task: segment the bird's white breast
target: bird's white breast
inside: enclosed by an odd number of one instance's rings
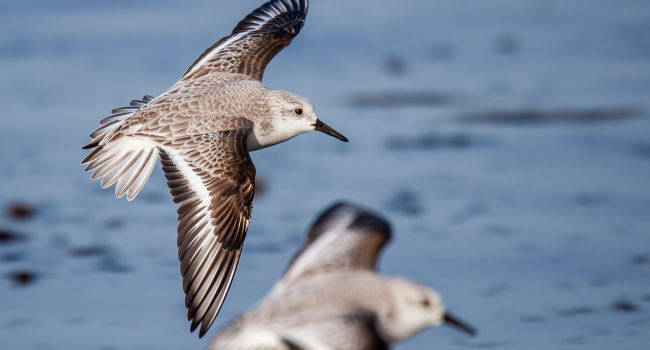
[[[285,141],[300,134],[313,130],[313,126],[312,126],[304,120],[298,119],[276,119],[270,121],[271,123],[265,127],[258,122],[257,121],[247,139],[247,146],[249,151],[253,151],[274,145]]]

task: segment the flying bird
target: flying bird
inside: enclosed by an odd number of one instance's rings
[[[191,332],[200,325],[199,337],[203,336],[213,322],[226,297],[237,266],[251,216],[255,182],[255,169],[248,152],[278,144],[304,132],[320,131],[347,142],[345,137],[318,119],[311,103],[305,98],[292,93],[266,88],[261,82],[265,67],[274,56],[291,42],[303,26],[308,9],[308,0],[273,0],[265,3],[241,20],[229,35],[218,41],[201,54],[173,86],[157,97],[145,96],[140,100],[134,100],[126,107],[114,109],[111,116],[101,120],[99,128],[89,135],[93,140],[82,148],[92,150],[82,162],[92,174],[92,179],[100,179],[103,189],[116,183],[115,196],[133,200],[143,187],[159,157],[174,202],[178,203],[178,253]]]
[[[376,271],[378,256],[391,236],[389,223],[375,213],[349,203],[339,203],[326,210],[317,220],[308,233],[306,242],[293,259],[284,275],[262,301],[231,324],[216,334],[207,350],[289,350],[293,349],[314,350],[325,349],[360,350],[389,349],[394,343],[406,339],[427,328],[443,324],[452,326],[472,336],[476,334],[475,329],[447,312],[438,293],[430,288],[405,279],[381,276]]]

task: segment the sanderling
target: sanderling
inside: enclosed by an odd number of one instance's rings
[[[229,349],[387,349],[395,342],[403,340],[424,329],[444,323],[455,327],[471,335],[475,335],[474,329],[446,312],[438,293],[431,288],[400,278],[387,278],[375,273],[378,255],[390,238],[390,228],[388,223],[378,215],[354,205],[340,203],[327,210],[313,225],[302,248],[296,255],[282,278],[259,304],[217,334],[208,346],[210,350]]]
[[[114,109],[112,115],[102,120],[98,129],[91,134],[92,141],[83,149],[94,149],[82,162],[92,174],[92,179],[101,179],[103,189],[117,182],[116,194],[118,198],[126,194],[128,200],[134,199],[148,178],[159,156],[174,202],[178,203],[178,248],[185,299],[192,332],[201,324],[199,336],[203,336],[214,320],[225,298],[235,272],[251,215],[254,187],[255,168],[247,152],[280,143],[302,133],[315,130],[326,133],[343,141],[347,139],[318,119],[311,104],[307,99],[288,92],[269,89],[260,84],[266,64],[297,35],[303,25],[308,9],[308,0],[272,0],[262,5],[239,22],[230,35],[224,37],[201,54],[175,85],[156,98],[149,96],[131,102],[131,106]]]

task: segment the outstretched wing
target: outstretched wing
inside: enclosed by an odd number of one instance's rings
[[[178,204],[178,251],[183,281],[183,289],[186,294],[185,302],[192,332],[201,324],[199,336],[203,336],[214,320],[226,296],[236,269],[251,215],[254,192],[255,169],[246,148],[246,138],[250,129],[244,129],[180,137],[163,143],[160,151],[162,167],[174,201]]]
[[[190,79],[201,76],[213,71],[217,71],[244,74],[261,81],[265,67],[272,58],[285,47],[289,45],[292,39],[298,34],[304,23],[308,9],[308,0],[272,0],[267,2],[248,15],[235,27],[230,35],[221,39],[200,55],[180,79]]]
[[[389,223],[379,215],[355,205],[342,202],[334,205],[325,211],[316,221],[308,232],[307,239],[303,246],[294,257],[281,281],[287,282],[308,274],[334,271],[375,270],[380,251],[389,240],[391,235],[391,231]]]

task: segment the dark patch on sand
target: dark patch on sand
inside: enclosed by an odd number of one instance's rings
[[[258,197],[264,196],[267,193],[268,189],[268,183],[267,179],[263,176],[256,176],[255,179],[255,196]]]
[[[515,233],[514,229],[504,225],[491,225],[484,228],[484,231],[489,234],[494,236],[505,237],[511,237],[515,235]]]
[[[643,158],[650,159],[650,143],[642,143],[635,146],[635,153],[642,157]]]
[[[443,149],[463,149],[472,146],[476,143],[470,135],[462,133],[458,133],[449,135],[445,135],[430,133],[417,136],[397,136],[389,138],[386,143],[386,148],[393,151],[417,151]]]
[[[99,347],[98,350],[117,350],[117,347],[112,345],[103,345]]]
[[[454,46],[452,42],[441,41],[434,43],[431,47],[430,51],[430,55],[431,60],[439,62],[443,62],[452,61],[457,55],[457,50],[455,46]]]
[[[4,262],[5,263],[11,263],[23,261],[25,257],[23,253],[15,252],[11,252],[9,253],[4,254],[0,257],[0,261]]]
[[[100,271],[114,273],[126,273],[131,271],[130,267],[120,261],[117,253],[109,247],[104,245],[88,245],[90,246],[79,247],[70,249],[69,254],[70,256],[78,258],[99,258],[96,269]]]
[[[121,262],[116,254],[111,252],[107,252],[109,253],[104,254],[100,260],[98,266],[97,264],[97,269],[100,271],[112,273],[127,273],[131,271],[131,268],[127,265]]]
[[[572,202],[579,206],[592,206],[606,203],[611,199],[608,195],[596,193],[583,193],[575,195]]]
[[[579,345],[587,343],[585,337],[577,336],[571,336],[569,337],[564,338],[560,341],[562,344],[571,345]]]
[[[498,54],[505,55],[515,55],[521,51],[521,44],[519,40],[515,36],[511,34],[500,34],[495,41],[495,50]]]
[[[247,249],[252,252],[259,253],[280,253],[285,251],[285,246],[280,243],[269,241],[265,242],[262,242],[254,244],[250,244]]]
[[[406,215],[413,216],[420,215],[423,211],[422,205],[420,200],[416,193],[410,190],[400,190],[393,195],[389,200],[386,206],[388,210]]]
[[[498,283],[500,284],[495,284],[488,287],[481,292],[481,296],[489,298],[499,297],[500,296],[511,288],[510,287],[509,285],[505,283]]]
[[[36,214],[36,209],[30,205],[26,203],[22,202],[14,202],[7,207],[6,212],[7,217],[16,220],[22,221],[30,219]]]
[[[593,287],[604,288],[604,287],[608,287],[612,285],[612,283],[610,280],[602,278],[598,279],[596,279],[592,281],[591,281],[590,285]]]
[[[99,245],[89,246],[73,248],[70,250],[69,254],[74,257],[81,257],[79,258],[87,257],[91,257],[105,255],[109,253],[110,251],[108,247]]]
[[[457,213],[452,215],[449,220],[450,223],[456,225],[461,224],[467,221],[480,216],[486,213],[487,209],[485,205],[479,203],[475,203],[467,206]]]
[[[12,318],[6,321],[2,326],[6,329],[12,329],[26,327],[31,327],[35,325],[35,322],[31,319],[24,317],[18,317],[16,318]]]
[[[518,243],[516,247],[518,251],[528,254],[534,254],[540,252],[540,247],[535,243],[531,241],[526,241],[524,242]]]
[[[80,316],[75,316],[77,317],[72,317],[66,320],[65,323],[70,324],[81,324],[86,323],[88,322],[88,318]]]
[[[610,234],[617,236],[619,236],[626,235],[630,233],[630,229],[628,227],[622,226],[616,226],[611,229]]]
[[[505,342],[493,341],[495,342],[484,342],[473,344],[472,345],[473,348],[483,349],[502,348],[512,344]]]
[[[612,304],[612,306],[613,310],[624,313],[632,313],[637,312],[641,309],[640,308],[637,304],[634,303],[630,300],[624,299],[620,299],[616,301]]]
[[[524,315],[519,318],[519,321],[523,323],[541,323],[546,321],[547,320],[545,317],[536,315]]]
[[[575,282],[565,281],[560,281],[552,284],[552,286],[554,289],[561,290],[574,290],[577,288],[577,284]]]
[[[402,75],[406,73],[408,69],[408,65],[404,57],[396,54],[391,54],[385,58],[383,65],[385,71],[390,74],[395,75]]]
[[[557,313],[558,316],[563,318],[593,314],[595,312],[594,308],[587,306],[576,306],[578,307],[573,307],[565,309],[558,310]]]
[[[645,265],[650,263],[650,255],[646,253],[642,253],[644,254],[638,254],[634,255],[631,259],[631,263],[635,265]]]
[[[628,330],[626,331],[625,331],[624,335],[630,337],[634,337],[638,336],[643,335],[643,332],[639,330]]]
[[[10,272],[9,277],[13,283],[17,286],[26,286],[32,283],[37,279],[37,275],[33,272],[29,270],[25,269],[18,269]]]
[[[117,218],[111,218],[107,220],[106,219],[105,226],[106,228],[114,230],[122,228],[124,225],[123,221]]]
[[[620,107],[618,108],[569,109],[543,110],[528,109],[520,110],[500,110],[472,113],[462,116],[461,120],[466,122],[517,125],[546,124],[578,124],[602,122],[624,120],[638,117],[641,113],[639,109],[631,107]]]
[[[593,335],[600,336],[605,336],[610,335],[612,334],[612,330],[608,328],[604,327],[596,326],[591,326],[590,328],[589,326],[589,330]]]
[[[7,245],[15,243],[26,240],[26,236],[11,231],[7,229],[4,229],[0,228],[0,246],[5,245]]]
[[[456,103],[456,98],[443,93],[430,91],[386,91],[388,92],[353,93],[351,97],[345,103],[352,107],[360,107],[364,108],[375,107],[389,108],[410,107],[421,107],[444,106]]]
[[[169,195],[164,192],[160,191],[150,190],[143,189],[143,191],[137,196],[143,201],[149,203],[159,203],[163,201],[167,201],[168,200],[168,196]],[[101,191],[101,186],[100,189]]]

